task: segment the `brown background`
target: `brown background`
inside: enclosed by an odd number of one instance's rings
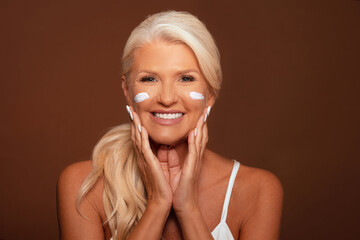
[[[235,158],[244,164],[267,169],[277,174],[283,183],[285,194],[281,239],[359,239],[359,187],[358,180],[360,153],[359,101],[360,79],[360,1],[349,0],[305,1],[272,0],[214,1],[75,1],[20,1],[0,0],[1,54],[0,124],[1,138],[0,199],[0,239],[56,239],[58,235],[56,213],[55,187],[58,176],[64,167],[74,162],[90,159],[92,148],[109,127],[128,121],[120,81],[120,60],[123,46],[131,30],[149,14],[167,9],[188,10],[205,22],[217,41],[221,53],[224,76],[223,88],[210,118],[210,148],[228,157]]]

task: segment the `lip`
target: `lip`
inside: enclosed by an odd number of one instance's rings
[[[174,125],[180,122],[184,118],[185,114],[185,113],[182,112],[177,110],[155,110],[149,113],[150,115],[151,120],[158,124],[167,126]],[[184,114],[180,117],[175,119],[162,119],[154,116],[153,113],[160,113],[167,114],[176,113],[180,113]]]

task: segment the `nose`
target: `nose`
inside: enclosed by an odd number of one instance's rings
[[[170,106],[177,102],[178,97],[177,94],[176,89],[172,81],[163,81],[161,85],[161,88],[159,94],[159,98],[158,98],[160,103],[165,106]]]

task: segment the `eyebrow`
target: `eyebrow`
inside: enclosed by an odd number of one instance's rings
[[[187,70],[179,71],[177,73],[178,75],[182,74],[195,73],[199,75],[203,75],[196,70],[194,69],[185,69]]]
[[[184,69],[186,70],[181,70],[176,72],[176,75],[187,74],[191,73],[195,73],[201,76],[203,75],[198,71],[195,69]],[[138,74],[145,73],[148,74],[157,75],[157,72],[149,70],[142,70],[135,73]]]

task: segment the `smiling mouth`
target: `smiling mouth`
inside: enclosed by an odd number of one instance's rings
[[[180,118],[185,114],[183,113],[159,113],[153,112],[152,115],[158,118],[163,119],[176,119]]]

